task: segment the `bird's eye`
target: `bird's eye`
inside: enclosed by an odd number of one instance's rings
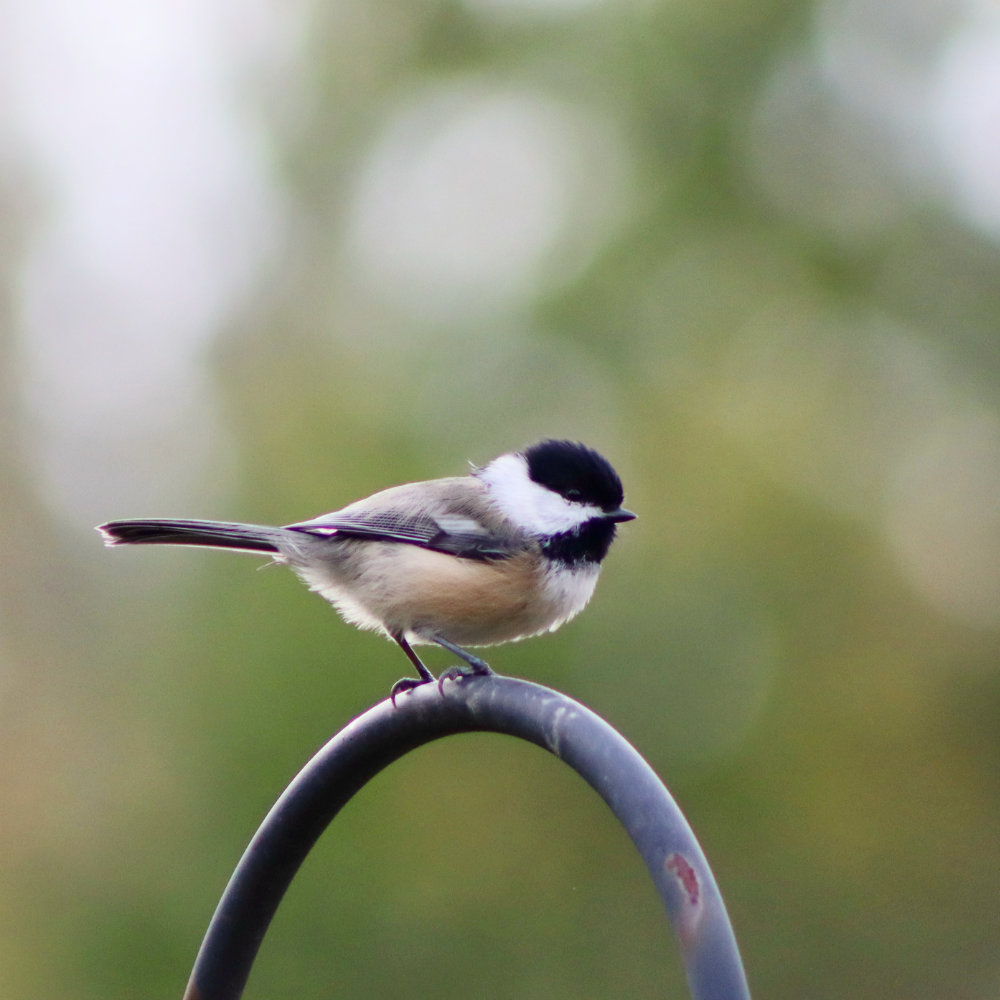
[[[574,502],[582,500],[582,494],[580,490],[576,488],[570,488],[565,493],[566,500],[567,499]]]

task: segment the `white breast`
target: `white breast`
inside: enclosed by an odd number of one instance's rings
[[[553,631],[574,617],[586,607],[594,592],[600,570],[599,565],[588,563],[571,567],[563,566],[553,563],[548,569],[544,577],[543,590],[544,598],[550,606],[553,620],[546,630]]]

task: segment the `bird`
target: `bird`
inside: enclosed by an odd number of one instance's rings
[[[625,508],[622,482],[610,463],[598,452],[574,440],[545,439],[520,450],[506,453],[464,475],[394,486],[313,519],[280,526],[183,519],[112,520],[98,527],[106,545],[165,544],[209,547],[270,556],[273,562],[287,565],[313,590],[329,601],[348,624],[383,633],[401,648],[418,674],[395,682],[390,693],[393,705],[400,694],[436,680],[442,693],[444,680],[493,673],[490,665],[464,647],[492,646],[555,631],[583,610],[593,594],[602,564],[616,535],[616,526],[637,516]],[[412,647],[436,644],[465,662],[434,677]]]

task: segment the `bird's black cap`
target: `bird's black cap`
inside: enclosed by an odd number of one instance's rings
[[[611,465],[602,455],[580,443],[570,441],[547,439],[529,447],[522,452],[526,461],[529,475],[534,482],[554,491],[569,500],[596,506],[608,513],[629,514],[620,509],[624,494],[620,478]]]

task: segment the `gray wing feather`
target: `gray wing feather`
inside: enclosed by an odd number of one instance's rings
[[[492,559],[510,556],[523,548],[508,531],[492,530],[470,514],[467,480],[442,480],[432,483],[393,488],[340,510],[304,522],[288,525],[289,529],[319,536],[344,536],[407,543],[468,558]],[[420,498],[425,511],[414,515],[411,489],[422,486],[438,488],[421,490]],[[438,496],[439,485],[453,484],[452,489]]]

